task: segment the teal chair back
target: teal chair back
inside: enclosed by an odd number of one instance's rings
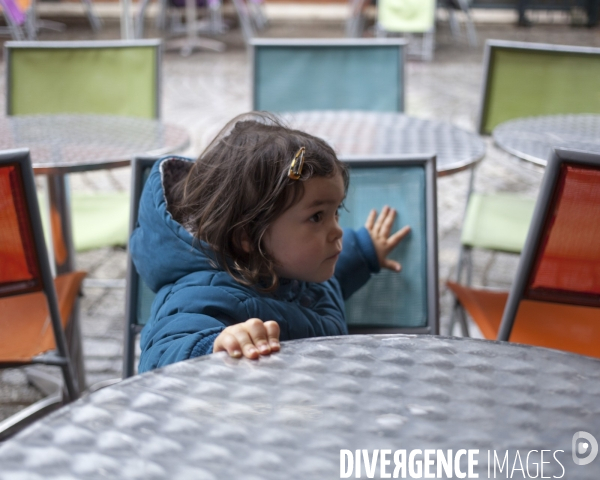
[[[600,76],[600,48],[488,40],[484,57],[485,73],[478,125],[479,133],[489,135],[498,124],[515,118],[542,115],[577,113],[600,113],[600,88],[598,88]]]
[[[385,204],[397,210],[394,231],[408,224],[412,229],[390,256],[401,263],[403,270],[399,273],[383,270],[375,276],[346,303],[346,319],[351,333],[388,333],[405,332],[438,334],[438,300],[436,174],[435,157],[422,157],[402,158],[388,156],[373,158],[341,158],[350,167],[350,184],[340,222],[343,227],[360,228],[364,223],[370,210],[374,208],[379,212]]]
[[[123,378],[127,378],[135,374],[135,348],[137,336],[149,319],[151,306],[156,294],[143,282],[138,273],[128,251],[127,262],[126,304],[125,327]],[[151,170],[158,158],[152,157],[140,158],[134,158],[132,165],[132,177],[130,212],[130,223],[129,234],[131,235],[137,223],[140,197]]]
[[[253,109],[277,112],[311,110],[357,110],[403,112],[404,108],[404,55],[405,40],[400,39],[254,39],[250,42],[252,77],[252,95]]]

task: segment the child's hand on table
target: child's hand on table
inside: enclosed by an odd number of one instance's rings
[[[230,357],[237,358],[244,356],[250,359],[255,359],[262,355],[267,355],[280,350],[279,338],[280,332],[279,325],[274,321],[268,321],[264,322],[257,318],[252,318],[245,322],[229,326],[222,331],[214,341],[213,352],[226,351]]]
[[[387,205],[383,207],[380,215],[378,217],[375,209],[371,210],[367,219],[365,226],[371,237],[376,252],[380,267],[398,272],[402,269],[400,263],[387,258],[389,254],[410,231],[410,226],[405,226],[397,232],[390,236],[392,226],[396,216],[396,211]]]

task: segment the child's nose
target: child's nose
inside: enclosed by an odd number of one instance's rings
[[[339,240],[343,235],[343,231],[338,222],[336,221],[330,233],[330,241],[334,242],[335,241]]]

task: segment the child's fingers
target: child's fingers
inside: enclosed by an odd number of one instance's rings
[[[279,335],[280,337],[280,328],[277,322],[273,321],[268,321],[263,324],[267,332],[268,342],[271,348],[271,352],[280,351]]]
[[[400,272],[402,267],[401,268],[401,264],[395,261],[389,259],[385,259],[383,267],[385,268],[396,272]]]
[[[379,236],[385,216],[388,214],[389,206],[385,205],[376,220],[374,224],[373,229],[376,235]]]
[[[375,221],[377,217],[377,211],[373,208],[369,213],[365,224],[365,228],[369,231],[373,229]]]
[[[250,340],[258,353],[265,355],[271,353],[271,348],[268,342],[268,335],[267,330],[263,321],[256,318],[248,320],[243,324]],[[252,359],[256,357],[248,357]],[[247,347],[251,349],[253,347]]]
[[[236,337],[226,330],[222,331],[215,340],[213,347],[213,352],[216,353],[220,351],[226,351],[230,357],[236,358],[240,358],[242,355],[242,349]]]
[[[380,234],[387,239],[390,235],[392,228],[396,215],[396,210],[389,207],[384,218],[383,218],[381,230]]]
[[[244,324],[239,324],[232,327],[231,331],[231,335],[233,335],[238,343],[241,351],[243,355],[247,358],[252,359],[258,358],[259,354],[259,350],[255,346],[253,340],[246,329]]]
[[[410,226],[406,225],[401,229],[397,232],[390,236],[388,240],[388,246],[392,248],[392,249],[399,244],[402,239],[407,236],[411,229]]]

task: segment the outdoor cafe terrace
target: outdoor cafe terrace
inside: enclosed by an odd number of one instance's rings
[[[446,10],[439,8],[435,31],[435,46],[431,62],[410,56],[405,66],[405,114],[425,120],[441,121],[477,136],[477,120],[481,99],[486,41],[491,39],[591,47],[600,47],[600,28],[586,27],[583,13],[579,9],[572,15],[563,11],[530,11],[528,17],[533,24],[528,27],[517,26],[517,14],[512,10],[473,9],[477,38],[477,46],[469,45],[462,16],[458,15],[462,28],[460,36],[453,35]],[[200,32],[200,36],[224,42],[224,50],[216,51],[199,48],[181,55],[182,40],[156,27],[153,20],[157,12],[156,6],[151,6],[145,25],[144,38],[163,38],[161,121],[184,129],[189,135],[189,147],[177,154],[195,158],[224,124],[236,115],[251,110],[250,67],[247,46],[234,8],[226,3],[224,10],[225,32],[214,35]],[[76,269],[88,271],[79,308],[87,386],[121,377],[123,366],[127,256],[125,247],[103,247],[75,253]],[[445,282],[455,280],[470,173],[470,168],[437,177],[437,220],[439,275],[440,334],[462,335],[458,323],[448,332],[454,299]],[[268,1],[265,9],[269,24],[259,35],[266,38],[341,38],[345,37],[346,6],[341,2],[311,4],[304,2],[293,4]],[[536,198],[544,172],[544,167],[520,159],[501,149],[488,134],[482,137],[486,154],[477,166],[474,189],[480,192],[509,192]],[[120,10],[115,3],[95,3],[103,27],[94,33],[77,2],[39,2],[40,19],[65,22],[61,31],[40,27],[38,41],[69,40],[116,40],[121,38]],[[473,285],[509,290],[513,282],[519,262],[519,255],[478,249],[473,252]],[[43,394],[28,382],[25,369],[0,369],[0,421],[42,398]],[[70,174],[70,188],[73,193],[96,193],[125,192],[130,189],[131,167],[115,168]],[[374,12],[370,6],[367,11],[363,36],[372,37]],[[469,321],[471,337],[482,338],[482,334],[473,322]],[[5,65],[3,61],[0,74],[2,92],[6,89]],[[0,96],[0,110],[5,111],[5,94]],[[1,41],[11,40],[6,35]]]

